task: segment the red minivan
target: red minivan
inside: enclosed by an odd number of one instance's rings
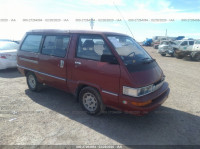
[[[124,34],[109,32],[83,31],[70,30],[33,30],[26,33],[18,51],[17,58],[18,68],[21,73],[26,76],[29,89],[33,91],[39,91],[43,85],[51,86],[71,93],[77,97],[83,108],[85,110],[90,114],[98,114],[102,112],[105,107],[109,107],[136,115],[141,115],[145,114],[161,105],[167,98],[170,90],[167,82],[164,81],[165,77],[161,69],[153,58],[132,38]]]

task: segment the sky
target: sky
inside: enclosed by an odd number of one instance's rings
[[[124,33],[134,37],[138,41],[142,41],[147,38],[151,38],[154,36],[165,36],[167,31],[167,35],[172,37],[183,36],[190,38],[200,39],[200,32],[199,28],[200,24],[200,0],[192,0],[188,1],[184,0],[0,0],[0,38],[17,40],[21,40],[26,31],[33,29],[66,29],[91,30],[90,22],[89,19],[94,18],[94,23],[93,30],[119,32]],[[39,19],[41,21],[35,21],[35,19]]]

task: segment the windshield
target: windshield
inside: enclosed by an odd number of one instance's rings
[[[163,41],[162,43],[161,41],[161,45],[168,45],[170,43],[167,41]]]
[[[171,46],[172,45],[176,45],[176,43],[172,41],[170,41]]]
[[[115,48],[115,49],[121,58],[125,65],[135,64],[143,62],[147,60],[152,60],[152,59],[147,53],[135,40],[130,37],[126,36],[112,35],[108,36],[107,36],[109,40],[113,45]]]
[[[4,41],[0,41],[0,50],[8,50],[17,49],[19,45],[17,43],[13,42]]]
[[[177,40],[179,41],[175,41],[175,44],[178,45],[183,41]]]
[[[194,43],[196,44],[200,44],[200,40],[198,40]]]

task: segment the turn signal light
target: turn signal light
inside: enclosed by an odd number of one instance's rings
[[[149,104],[153,101],[151,100],[149,100],[145,102],[130,102],[135,106],[144,106]]]

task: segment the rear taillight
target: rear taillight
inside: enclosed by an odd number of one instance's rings
[[[12,55],[9,54],[0,54],[0,58],[2,59],[6,59],[10,56]]]

